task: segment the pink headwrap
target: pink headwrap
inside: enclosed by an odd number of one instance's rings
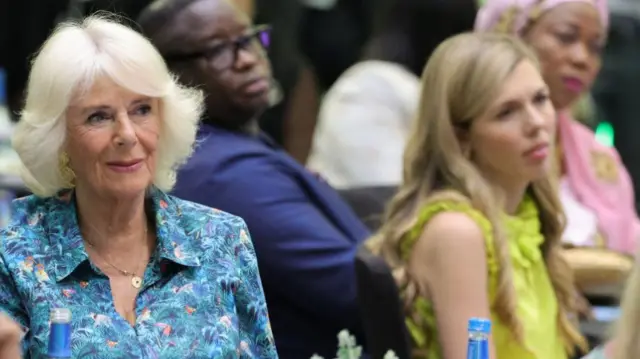
[[[475,25],[475,31],[497,31],[503,33],[519,34],[530,22],[534,21],[544,12],[564,3],[571,2],[583,2],[593,4],[600,14],[604,27],[608,27],[609,14],[606,0],[485,0],[477,15]]]

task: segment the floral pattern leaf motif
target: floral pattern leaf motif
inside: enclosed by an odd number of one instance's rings
[[[136,301],[136,322],[133,327],[115,311],[108,278],[92,265],[86,252],[78,226],[73,193],[65,193],[49,198],[26,197],[13,201],[13,221],[2,230],[0,246],[0,308],[28,330],[24,343],[25,358],[46,358],[49,332],[49,313],[52,308],[61,307],[69,308],[72,313],[72,353],[74,358],[99,359],[126,358],[277,358],[255,254],[249,233],[243,220],[224,212],[172,197],[154,188],[149,192],[148,209],[154,219],[158,244],[144,275],[144,283]]]

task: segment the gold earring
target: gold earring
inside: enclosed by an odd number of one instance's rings
[[[62,152],[59,157],[59,172],[64,182],[64,188],[74,188],[75,186],[74,182],[75,178],[75,172],[71,169],[70,165],[70,161],[69,157],[66,152]]]

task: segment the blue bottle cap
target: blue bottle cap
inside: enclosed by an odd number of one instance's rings
[[[490,334],[491,330],[491,321],[487,319],[483,318],[470,318],[468,324],[468,331],[471,332],[479,332],[487,334]]]

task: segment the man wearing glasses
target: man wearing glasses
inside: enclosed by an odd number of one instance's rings
[[[284,359],[305,359],[316,353],[326,357],[335,357],[338,332],[345,328],[358,336],[361,332],[356,297],[354,258],[357,246],[369,236],[367,229],[333,189],[301,166],[259,130],[258,119],[274,100],[278,91],[272,87],[271,72],[265,49],[269,44],[269,26],[252,26],[248,17],[226,0],[160,0],[151,4],[138,20],[144,32],[157,46],[171,68],[185,84],[200,87],[206,94],[206,109],[194,155],[180,171],[174,195],[241,216],[247,222],[256,249],[262,279],[279,356]]]

